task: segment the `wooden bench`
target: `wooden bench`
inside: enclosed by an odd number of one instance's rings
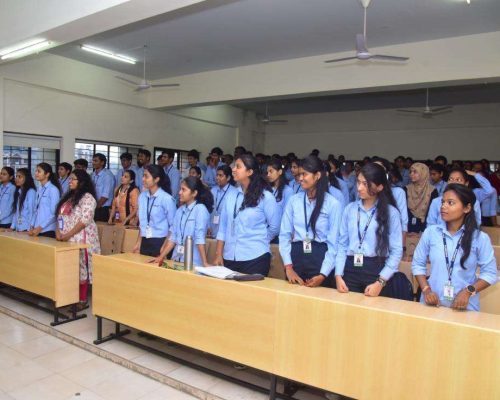
[[[79,250],[88,246],[67,242],[59,242],[54,239],[43,237],[30,237],[26,233],[6,232],[0,232],[0,282],[35,294],[51,300],[53,305],[54,320],[51,325],[57,325],[85,317],[85,314],[77,315],[76,310],[76,305],[79,301]],[[73,304],[73,315],[70,319],[57,309]],[[64,321],[59,321],[60,316],[66,317]]]
[[[500,227],[486,227],[482,226],[481,229],[483,232],[487,233],[491,240],[493,245],[500,245]]]

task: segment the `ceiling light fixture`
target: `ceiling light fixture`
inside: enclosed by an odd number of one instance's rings
[[[44,39],[36,39],[31,41],[23,43],[19,45],[4,49],[0,51],[0,57],[2,61],[7,59],[20,57],[32,53],[37,52],[47,47],[52,43]]]
[[[471,4],[471,0],[466,0],[467,4],[470,5]]]
[[[94,47],[94,46],[85,45],[81,45],[81,49],[92,53],[100,55],[120,61],[125,62],[131,64],[136,64],[137,60],[134,59],[130,57],[118,54],[116,54],[110,51]]]

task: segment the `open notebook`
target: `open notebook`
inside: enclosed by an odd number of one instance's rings
[[[197,273],[208,276],[220,279],[247,280],[260,280],[264,279],[264,276],[259,274],[243,274],[232,270],[222,266],[213,266],[209,267],[196,267],[194,268]]]

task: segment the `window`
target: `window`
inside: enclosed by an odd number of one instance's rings
[[[156,147],[154,149],[154,162],[157,163],[157,158],[161,155],[163,151],[169,150],[173,150],[175,152],[174,159],[174,165],[178,168],[180,172],[182,177],[188,176],[189,172],[189,166],[187,158],[188,151],[176,149],[172,149]]]
[[[89,164],[88,171],[90,174],[92,171],[92,158],[95,153],[101,153],[105,155],[107,159],[107,167],[111,170],[113,174],[116,174],[121,167],[120,156],[123,153],[128,152],[132,154],[133,158],[132,163],[136,165],[137,153],[141,146],[137,145],[130,145],[113,143],[95,142],[91,142],[77,139],[75,143],[75,159],[83,158],[87,160]]]
[[[3,160],[3,165],[12,167],[15,170],[22,168],[28,168],[34,176],[36,165],[42,162],[45,162],[51,165],[55,172],[59,161],[59,149],[60,143],[59,138],[44,136],[5,132],[4,135]]]

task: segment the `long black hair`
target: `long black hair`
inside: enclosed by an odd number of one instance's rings
[[[264,195],[265,190],[272,192],[270,186],[264,178],[260,172],[260,169],[257,161],[255,157],[248,154],[244,154],[239,156],[236,160],[241,160],[245,167],[253,171],[252,175],[249,176],[250,183],[244,195],[244,199],[241,208],[242,209],[249,207],[256,207],[261,199]]]
[[[47,162],[42,162],[37,165],[37,168],[39,168],[43,170],[46,174],[50,174],[49,176],[49,180],[59,191],[60,196],[62,193],[62,189],[58,178],[54,172],[50,164],[46,163]]]
[[[329,183],[324,166],[321,160],[317,156],[311,155],[303,159],[300,164],[300,167],[307,172],[314,174],[320,172],[321,174],[320,178],[316,184],[316,203],[311,216],[310,222],[311,228],[315,238],[316,236],[316,223],[320,214],[324,201],[326,193],[328,193],[329,189]]]
[[[382,191],[376,194],[378,202],[377,205],[377,213],[376,220],[378,225],[376,233],[377,243],[376,252],[379,257],[384,257],[387,255],[389,247],[389,233],[390,205],[397,209],[397,205],[393,196],[384,167],[376,163],[370,162],[363,166],[360,172],[366,180],[368,189],[370,195],[376,195],[371,189],[372,184],[377,185],[382,185],[383,187]]]
[[[217,171],[222,171],[227,178],[229,179],[228,183],[232,186],[235,186],[235,183],[234,178],[232,174],[232,170],[230,166],[226,165],[222,165],[217,168]]]
[[[284,187],[288,184],[288,181],[285,175],[281,161],[281,160],[274,158],[268,163],[268,167],[270,167],[274,169],[279,172],[279,171],[283,171],[282,172],[278,179],[276,201],[279,202],[282,200]]]
[[[138,189],[135,183],[136,173],[132,170],[126,170],[122,175],[129,174],[130,179],[130,183],[126,194],[126,202],[125,206],[126,210],[126,216],[130,215],[130,194],[134,189]],[[115,197],[117,197],[119,193],[123,186],[121,183],[120,185],[115,191]],[[127,224],[129,223],[128,221]]]
[[[86,193],[91,194],[96,200],[95,188],[90,175],[84,170],[75,169],[72,173],[77,179],[78,183],[76,190],[68,190],[63,196],[60,200],[56,208],[56,215],[59,214],[61,206],[70,200],[72,207],[76,207],[82,198]]]
[[[6,171],[10,177],[9,183],[15,184],[15,173],[14,169],[8,166],[4,166],[2,169]]]
[[[327,174],[328,178],[329,184],[337,189],[341,190],[341,188],[339,183],[338,178],[332,170],[331,166],[330,165],[331,161],[333,163],[334,160],[331,160],[324,162],[324,169],[329,173]]]
[[[154,179],[159,178],[158,185],[160,188],[171,195],[172,195],[171,184],[170,179],[166,173],[165,173],[163,168],[157,165],[153,165],[151,164],[143,168],[149,172],[153,178]]]
[[[476,201],[476,197],[472,189],[466,186],[459,184],[449,184],[446,188],[443,194],[449,191],[453,191],[457,196],[465,208],[470,204],[471,211],[465,215],[464,222],[464,235],[461,242],[461,247],[463,251],[463,254],[460,260],[460,264],[463,269],[466,269],[464,263],[470,255],[473,237],[478,229],[478,227],[474,213],[474,205]]]
[[[25,180],[24,184],[20,187],[21,193],[17,190],[15,190],[14,194],[13,211],[16,212],[16,207],[19,201],[19,211],[22,211],[27,194],[30,189],[32,189],[36,191],[36,187],[33,178],[29,169],[27,168],[19,168],[17,171],[18,174],[22,174],[24,176]]]
[[[181,181],[192,191],[198,191],[195,199],[197,203],[203,204],[207,209],[210,214],[213,210],[214,202],[213,196],[209,188],[206,187],[198,177],[188,176]]]

